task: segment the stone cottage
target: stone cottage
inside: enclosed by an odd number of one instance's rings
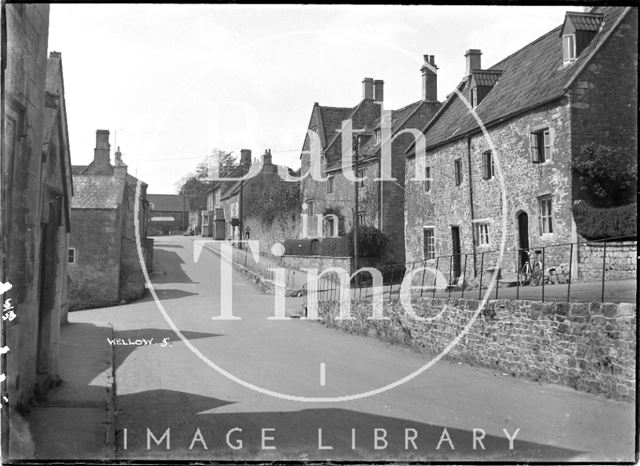
[[[223,212],[219,210],[221,203],[221,195],[237,182],[237,179],[243,177],[249,173],[252,168],[251,150],[247,149],[241,149],[241,154],[239,166],[234,168],[229,175],[221,179],[212,181],[211,186],[204,194],[206,201],[206,210],[201,211],[200,225],[202,236],[207,236],[219,239],[223,239],[227,238],[226,225],[224,232],[219,230],[216,236],[215,227],[217,218],[220,226],[225,219]]]
[[[109,130],[97,130],[96,135],[96,147],[94,151],[94,160],[87,166],[74,166],[73,179],[75,190],[71,211],[71,221],[74,226],[69,243],[69,267],[71,280],[70,293],[70,309],[79,309],[112,305],[142,297],[145,291],[145,282],[137,249],[136,236],[139,233],[145,267],[150,271],[152,266],[153,240],[147,237],[147,227],[149,215],[149,208],[146,196],[147,184],[140,181],[140,197],[136,198],[138,179],[127,173],[127,167],[124,163],[119,148],[115,155],[115,165],[110,164]],[[138,217],[134,216],[136,202],[138,206]]]
[[[148,194],[147,199],[149,203],[149,215],[148,234],[152,236],[156,235],[181,234],[189,227],[189,212],[190,214],[189,199],[187,196],[175,194]]]
[[[225,218],[225,238],[233,240],[246,239],[258,240],[261,253],[270,253],[273,245],[277,243],[282,243],[288,238],[297,237],[300,231],[299,200],[299,184],[295,181],[286,181],[282,176],[282,169],[292,176],[290,169],[273,164],[271,152],[268,148],[262,156],[260,171],[245,181],[237,181],[230,185],[226,191],[220,194],[218,203],[213,206],[217,213],[217,217]]]
[[[407,261],[423,261],[440,257],[440,270],[454,282],[466,274],[472,278],[481,268],[482,252],[489,263],[495,261],[502,236],[502,219],[506,222],[506,253],[503,270],[515,272],[524,261],[524,251],[562,243],[577,242],[580,238],[572,211],[575,200],[575,180],[571,167],[572,160],[586,143],[593,141],[636,154],[637,147],[637,8],[598,7],[586,12],[567,12],[564,23],[489,68],[483,68],[480,49],[466,51],[466,70],[462,79],[424,130],[426,141],[426,164],[430,180],[426,182],[407,182],[405,194],[405,240]],[[547,247],[545,268],[569,262],[570,247]],[[415,172],[416,152],[414,147],[407,151],[406,172]],[[572,259],[575,274],[578,254],[574,252]],[[469,107],[483,124],[482,129]]]
[[[309,132],[316,134],[321,148],[321,175],[327,179],[322,182],[307,176],[301,183],[301,198],[304,203],[310,224],[308,230],[311,235],[317,235],[316,214],[332,214],[338,216],[338,226],[334,217],[325,217],[321,230],[324,236],[333,236],[338,228],[340,234],[350,230],[353,224],[355,205],[355,182],[345,177],[342,161],[342,153],[351,149],[348,144],[343,147],[342,121],[350,121],[353,133],[353,140],[357,141],[358,163],[357,178],[364,178],[359,183],[358,202],[358,218],[360,224],[374,226],[383,232],[388,238],[388,244],[382,262],[404,264],[404,197],[405,167],[404,152],[441,106],[437,99],[437,69],[433,55],[425,55],[421,73],[422,98],[400,109],[383,112],[384,81],[364,78],[362,100],[357,106],[350,108],[325,107],[315,104],[312,113],[301,156],[302,172],[309,171],[311,158],[311,141]],[[389,160],[388,166],[380,161]]]
[[[2,58],[3,109],[1,174],[1,275],[3,311],[1,346],[8,346],[10,351],[2,355],[2,372],[8,377],[2,385],[2,445],[4,454],[19,447],[19,442],[8,444],[12,418],[27,409],[34,396],[38,397],[59,380],[58,361],[58,345],[61,320],[65,319],[67,307],[67,241],[70,224],[69,206],[72,193],[72,184],[63,74],[60,54],[54,51],[47,58],[49,14],[49,6],[45,4],[3,4],[3,32],[7,39]]]

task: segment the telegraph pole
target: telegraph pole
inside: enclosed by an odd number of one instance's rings
[[[354,142],[354,148],[353,152],[354,156],[354,164],[356,181],[354,182],[355,188],[354,190],[355,198],[354,219],[353,224],[353,239],[354,261],[354,272],[358,270],[359,266],[359,253],[358,249],[359,227],[359,181],[357,181],[359,168],[359,145],[360,135],[356,135]]]

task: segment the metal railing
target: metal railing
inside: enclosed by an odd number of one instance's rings
[[[389,300],[398,299],[401,286],[408,273],[413,274],[411,285],[411,297],[453,297],[482,299],[495,273],[498,277],[490,299],[522,299],[538,301],[635,302],[637,265],[637,246],[611,244],[615,241],[630,240],[636,238],[622,237],[603,240],[556,244],[532,247],[527,251],[517,249],[506,250],[499,265],[499,250],[479,251],[441,256],[400,264],[389,264],[377,267],[383,277],[383,296]],[[318,301],[329,301],[339,299],[340,285],[337,274],[320,275],[318,286]],[[371,279],[368,274],[359,274],[350,281],[349,288],[352,300],[372,296]],[[522,274],[523,252],[535,251],[539,254],[531,256],[531,265],[539,265],[539,281],[529,280]],[[307,288],[304,284],[302,293],[306,298]],[[628,257],[620,257],[620,251],[625,252]],[[633,280],[631,284],[620,280]]]

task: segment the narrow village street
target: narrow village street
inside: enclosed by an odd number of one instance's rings
[[[112,325],[114,336],[93,345],[111,345],[114,351],[116,459],[236,459],[435,460],[474,460],[613,461],[633,459],[634,404],[612,401],[557,385],[537,383],[505,376],[495,371],[442,361],[418,377],[390,391],[355,401],[324,403],[287,401],[253,391],[225,377],[207,365],[175,335],[151,297],[131,304],[70,313],[71,325]],[[212,320],[220,306],[220,258],[206,247],[197,263],[193,261],[193,237],[171,236],[156,239],[153,284],[165,310],[182,334],[203,356],[240,379],[268,390],[301,397],[325,397],[351,395],[381,387],[409,374],[426,363],[428,356],[376,340],[347,334],[308,320],[268,320],[273,308],[273,296],[263,294],[237,272],[233,273],[233,313],[242,320]],[[518,430],[512,451],[504,428],[510,437]],[[473,429],[478,437],[486,436],[474,446]],[[321,377],[321,364],[327,373]]]

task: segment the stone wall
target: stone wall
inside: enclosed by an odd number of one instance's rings
[[[138,299],[144,296],[145,292],[145,280],[142,272],[139,255],[137,249],[136,241],[122,236],[121,257],[119,284],[119,298],[120,302]],[[144,250],[150,246],[148,241],[142,244],[143,248],[143,261],[147,262],[149,259],[149,252]],[[151,247],[154,243],[150,243]]]
[[[116,210],[84,209],[71,209],[71,223],[73,230],[68,247],[76,249],[76,263],[69,265],[70,280],[69,303],[70,310],[83,309],[117,304],[119,300],[119,278],[120,274],[121,242],[120,230],[116,231],[117,220]]]
[[[618,399],[633,400],[635,396],[636,310],[635,304],[589,303],[548,303],[508,300],[492,300],[480,313],[468,332],[445,357],[450,360],[491,368],[504,373],[537,381],[564,384],[579,390],[599,394]],[[319,311],[323,322],[326,326],[341,328],[350,333],[378,337],[390,343],[401,344],[435,355],[439,353],[461,333],[478,308],[480,301],[469,299],[441,299],[419,298],[414,303],[414,311],[420,316],[434,318],[429,322],[420,322],[406,314],[399,302],[385,302],[385,315],[391,320],[383,321],[366,319],[372,315],[371,300],[352,301],[352,321],[336,321],[339,311],[337,302],[320,302]]]
[[[606,243],[606,258],[604,257],[605,251],[605,243],[600,242],[586,243],[579,244],[578,249],[578,267],[579,273],[578,278],[582,281],[601,281],[604,266],[605,280],[632,279],[637,279],[637,241],[627,241],[625,242],[610,242]]]
[[[593,142],[606,145],[628,155],[637,155],[638,93],[638,8],[631,8],[630,11],[573,83],[570,90],[572,138],[571,144],[573,153],[578,154],[586,143]],[[574,186],[574,198],[585,198],[585,193],[578,190],[579,186]]]
[[[319,273],[333,267],[339,267],[345,270],[351,270],[351,257],[338,257],[316,256],[283,256],[281,260],[283,267],[300,270],[304,268],[317,268]]]
[[[512,119],[506,124],[490,127],[488,131],[497,153],[495,157],[496,175],[486,181],[482,176],[482,153],[490,149],[488,142],[482,134],[471,138],[468,149],[466,140],[462,139],[427,152],[427,165],[431,167],[431,189],[427,193],[423,183],[407,181],[405,195],[405,229],[407,262],[424,260],[423,227],[434,227],[436,256],[452,255],[452,226],[459,226],[461,249],[463,253],[496,251],[499,247],[502,235],[502,185],[497,175],[499,164],[503,172],[507,203],[506,207],[507,223],[506,236],[508,252],[502,269],[515,273],[518,265],[516,251],[519,247],[517,215],[523,213],[527,214],[529,246],[535,248],[574,241],[572,230],[570,162],[571,153],[568,104],[565,99]],[[550,130],[552,142],[552,155],[545,163],[535,164],[530,161],[530,133],[545,126]],[[553,212],[553,233],[542,234],[539,227],[539,196],[551,196]],[[488,223],[489,245],[474,246],[474,222]],[[569,249],[553,249],[547,251],[549,264],[567,262]],[[457,158],[461,162],[463,178],[460,186],[454,184],[454,162]],[[415,159],[407,159],[407,173],[414,173]],[[471,204],[470,183],[473,200],[473,214]]]
[[[3,165],[2,182],[2,201],[3,219],[6,223],[6,235],[1,238],[4,255],[1,282],[11,282],[14,287],[2,296],[4,300],[10,299],[17,317],[11,322],[4,323],[7,327],[5,343],[11,350],[6,356],[6,389],[11,407],[24,406],[33,395],[36,384],[37,350],[40,301],[41,229],[43,199],[43,189],[41,179],[49,17],[49,4],[8,4],[3,6],[5,15],[2,19],[6,24],[6,60],[3,64],[4,84],[3,105],[4,111],[2,151]]]
[[[296,214],[291,214],[287,216],[281,216],[275,219],[270,223],[264,223],[258,218],[252,216],[244,219],[244,226],[250,228],[250,240],[259,240],[259,249],[261,254],[271,254],[271,249],[275,243],[283,243],[286,239],[299,237],[301,229],[300,217]]]

